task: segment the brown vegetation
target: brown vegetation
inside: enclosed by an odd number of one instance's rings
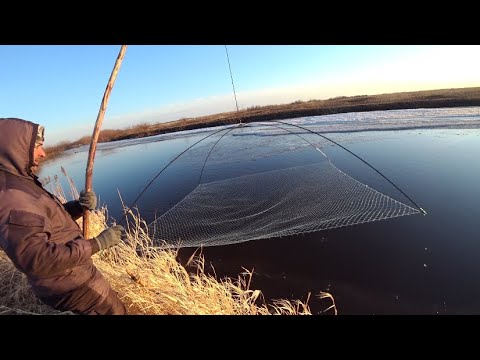
[[[260,290],[249,289],[253,272],[246,269],[237,279],[226,278],[218,279],[205,271],[204,259],[201,253],[193,255],[184,267],[177,260],[178,250],[154,245],[146,224],[137,213],[129,211],[126,228],[128,233],[127,241],[114,247],[93,255],[93,261],[119,294],[130,314],[145,315],[311,315],[309,305],[298,300],[275,300],[270,304],[266,303]],[[36,298],[28,284],[25,275],[19,272],[0,248],[0,314],[73,314],[69,312],[59,312],[43,304]],[[107,208],[103,207],[98,210],[92,211],[88,237],[96,236],[107,227]],[[338,314],[333,296],[325,292],[320,292],[316,297],[327,300],[331,305],[325,307],[324,314]],[[63,202],[67,200],[64,192],[59,183],[57,176],[48,184],[54,194]],[[61,171],[69,180],[71,194],[76,197],[79,193],[64,170]],[[82,226],[82,217],[77,222]]]
[[[128,241],[93,256],[93,261],[118,293],[128,310],[129,314],[142,315],[311,315],[308,304],[299,301],[275,300],[270,304],[265,303],[261,291],[249,289],[253,271],[246,270],[235,279],[225,278],[219,280],[205,272],[203,255],[199,254],[191,258],[186,268],[177,261],[177,250],[168,249],[154,246],[139,215],[130,212],[131,220],[128,227]],[[35,297],[28,284],[25,276],[15,268],[4,252],[0,249],[0,314],[72,314],[68,312],[61,312],[44,305]],[[92,235],[96,235],[106,227],[105,208],[91,213]],[[328,293],[318,293],[317,297],[330,299],[331,305],[325,309],[325,314],[337,314],[333,296]]]
[[[185,130],[231,124],[242,122],[246,123],[251,122],[294,118],[299,117],[334,114],[338,113],[401,109],[478,106],[480,106],[480,87],[407,92],[375,95],[342,96],[323,100],[296,101],[289,104],[262,106],[255,106],[242,110],[192,118],[185,118],[174,121],[153,124],[143,123],[123,129],[112,130],[108,129],[100,131],[99,142],[105,142],[133,138],[137,138]],[[83,145],[90,144],[90,135],[70,143],[65,142],[51,147],[46,147],[47,159],[51,159],[65,151]]]

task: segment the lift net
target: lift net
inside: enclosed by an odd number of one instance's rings
[[[191,149],[185,160],[201,169],[199,176],[199,184],[181,200],[149,225],[150,234],[156,242],[183,247],[216,246],[268,238],[280,237],[313,232],[419,213],[419,211],[356,180],[333,165],[321,149],[332,145],[316,135],[303,133],[290,127],[290,132],[272,126],[256,127],[247,126],[219,134],[207,144]]]

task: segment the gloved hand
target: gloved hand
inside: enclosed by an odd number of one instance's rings
[[[94,238],[98,244],[99,250],[103,250],[109,248],[118,244],[121,240],[126,241],[126,232],[123,226],[117,225],[109,228],[104,231]]]
[[[96,208],[97,202],[96,196],[94,192],[90,191],[86,192],[87,191],[83,190],[80,193],[79,200],[78,198],[79,203],[82,207],[87,209],[89,210],[93,210]]]

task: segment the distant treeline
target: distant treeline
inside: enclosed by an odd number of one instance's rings
[[[480,87],[434,90],[372,95],[343,96],[322,100],[296,101],[289,104],[260,106],[256,106],[237,111],[227,112],[192,118],[185,118],[173,121],[153,124],[143,123],[123,129],[109,129],[101,130],[98,141],[105,142],[133,138],[137,138],[185,130],[232,124],[242,122],[246,123],[251,122],[341,113],[383,110],[454,107],[480,106]],[[53,159],[67,150],[91,143],[91,136],[85,136],[75,142],[62,142],[54,146],[46,147],[47,159]]]
[[[47,157],[45,161],[47,161],[56,157],[68,150],[79,147],[85,145],[90,145],[92,137],[90,136],[84,136],[78,140],[71,142],[65,141],[61,142],[56,145],[52,146],[45,146],[45,152],[47,153]],[[125,129],[109,129],[101,130],[99,135],[98,142],[107,142],[116,140],[121,139],[125,132],[143,133],[152,125],[145,123],[134,125]]]

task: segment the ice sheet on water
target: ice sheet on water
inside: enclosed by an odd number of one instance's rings
[[[391,130],[421,128],[480,128],[480,107],[463,107],[459,108],[443,108],[398,110],[355,112],[298,118],[289,120],[288,122],[294,124],[307,127],[318,132],[340,132],[378,130]]]
[[[305,127],[313,131],[322,133],[343,132],[354,132],[378,130],[394,130],[424,128],[480,129],[480,107],[457,107],[455,108],[431,108],[376,111],[356,112],[304,117],[280,120],[280,121]],[[113,148],[120,146],[128,146],[195,136],[205,136],[213,132],[230,126],[217,126],[219,127],[204,128],[157,135],[143,138],[122,140],[118,141],[98,144],[98,150]],[[258,134],[255,127],[245,129],[241,132],[234,132],[232,136],[269,136],[282,135],[284,130],[271,126],[262,128],[262,132]],[[88,145],[75,149],[75,152],[88,151]],[[300,129],[289,128],[294,132],[302,133]],[[273,121],[262,123],[273,125]],[[283,124],[275,124],[283,127]]]

